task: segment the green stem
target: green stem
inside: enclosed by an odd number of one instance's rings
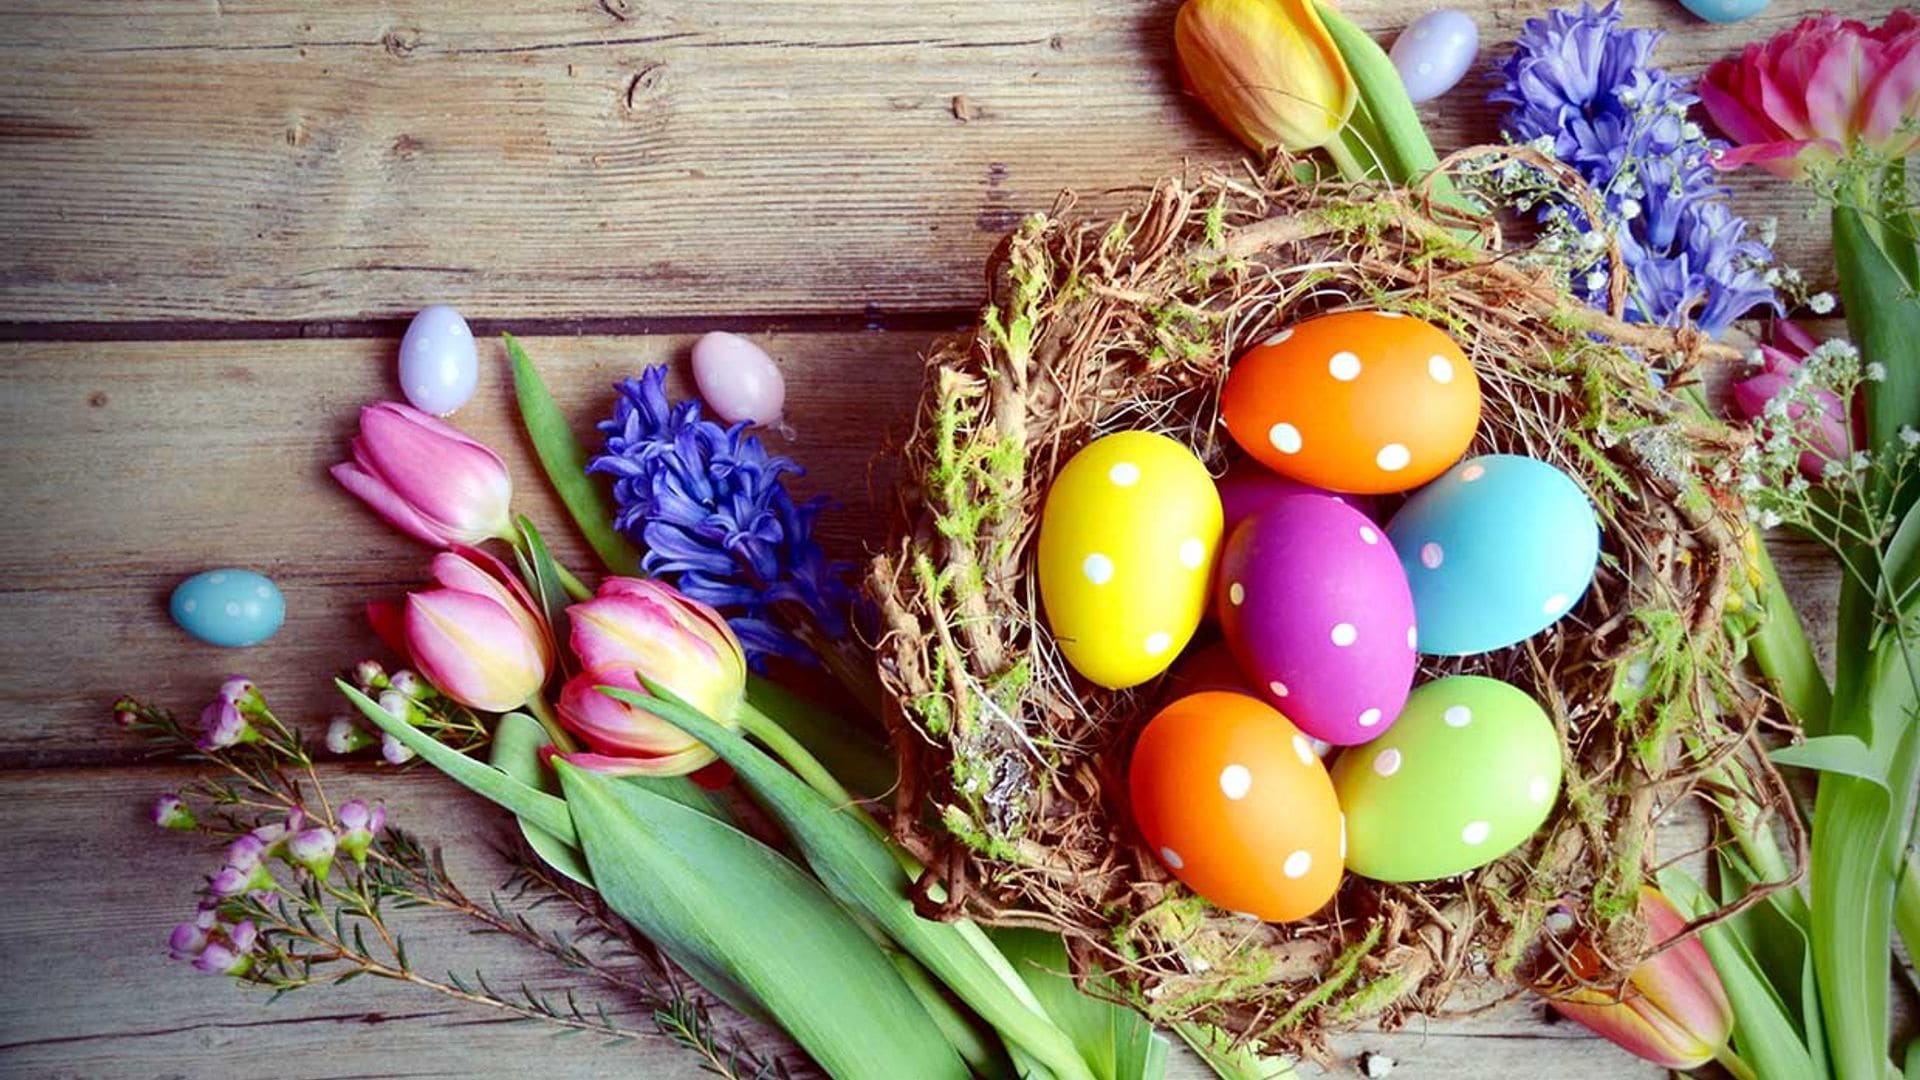
[[[878,835],[886,835],[875,820],[860,806],[859,801],[810,751],[787,731],[778,721],[749,702],[743,701],[736,718],[743,731],[764,745],[787,765],[799,778],[841,810],[848,813]]]
[[[1343,127],[1340,134],[1326,144],[1322,148],[1334,162],[1343,177],[1350,181],[1363,181],[1378,174],[1374,171],[1369,169],[1346,142],[1350,127]]]
[[[1894,918],[1895,926],[1913,964],[1920,965],[1920,855],[1909,852],[1901,870],[1896,887]]]
[[[1715,1056],[1715,1060],[1730,1074],[1737,1080],[1760,1080],[1757,1072],[1733,1050],[1731,1044],[1727,1043],[1722,1046]]]
[[[555,560],[552,564],[559,575],[561,585],[575,602],[589,600],[594,593],[566,567]]]
[[[1760,580],[1755,588],[1762,615],[1752,639],[1754,658],[1789,712],[1809,737],[1826,734],[1833,693],[1820,667],[1796,609],[1762,540],[1756,546],[1752,568]]]
[[[557,752],[564,754],[573,753],[579,750],[579,745],[569,732],[560,724],[551,707],[541,695],[537,694],[525,703],[525,711],[532,715],[541,725]]]

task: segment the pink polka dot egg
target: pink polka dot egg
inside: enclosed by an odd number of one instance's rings
[[[1560,735],[1540,705],[1522,690],[1504,682],[1480,676],[1453,676],[1426,683],[1414,690],[1393,730],[1371,743],[1341,751],[1332,768],[1332,779],[1349,828],[1348,869],[1375,880],[1402,882],[1435,880],[1471,871],[1523,845],[1545,822],[1559,791],[1563,771]]]
[[[1407,698],[1418,661],[1418,633],[1406,576],[1383,528],[1343,503],[1323,496],[1299,495],[1280,499],[1236,528],[1223,549],[1215,601],[1225,638],[1249,681],[1268,703],[1286,713],[1306,734],[1343,747],[1378,737],[1393,724]]]

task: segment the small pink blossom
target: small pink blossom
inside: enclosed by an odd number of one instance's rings
[[[196,827],[197,821],[191,809],[179,794],[168,792],[157,797],[149,812],[150,819],[155,826],[171,830],[189,831]]]

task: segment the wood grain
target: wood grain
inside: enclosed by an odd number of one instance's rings
[[[0,934],[0,1074],[33,1078],[128,1078],[266,1075],[289,1078],[518,1076],[688,1078],[703,1075],[690,1055],[662,1041],[609,1045],[585,1037],[558,1039],[547,1029],[403,985],[365,979],[339,987],[304,990],[269,1006],[266,995],[167,961],[165,943],[170,926],[193,913],[194,889],[219,859],[200,839],[157,831],[142,819],[146,799],[188,778],[180,767],[0,772],[0,865],[10,906]],[[1399,1075],[1437,1080],[1522,1080],[1543,1075],[1571,1080],[1649,1080],[1664,1074],[1566,1023],[1542,1024],[1539,1006],[1520,1002],[1469,1018],[1430,1022],[1395,1032],[1356,1032],[1337,1040],[1343,1052],[1382,1052],[1400,1062]],[[484,896],[509,870],[492,846],[501,838],[501,815],[425,768],[408,772],[330,767],[323,773],[330,793],[385,799],[393,822],[445,841],[450,873],[474,896]],[[470,932],[464,919],[435,911],[397,913],[414,965],[425,974],[484,972],[495,985],[557,992],[579,981],[515,942]],[[647,1025],[630,1003],[586,991],[629,1027]],[[1195,1080],[1210,1075],[1194,1057],[1179,1051],[1169,1080]],[[533,913],[548,926],[564,928],[551,912]]]
[[[134,690],[180,709],[194,707],[231,671],[244,668],[294,718],[322,722],[340,707],[328,676],[379,650],[358,614],[363,603],[423,581],[428,549],[401,537],[334,485],[325,468],[346,457],[360,404],[393,394],[393,340],[0,345],[0,488],[10,509],[0,529],[0,764],[27,765],[125,760],[125,749],[97,739],[114,695]],[[919,389],[917,356],[928,338],[901,334],[768,335],[761,340],[784,362],[795,440],[780,445],[813,471],[795,491],[828,493],[841,505],[822,517],[820,534],[833,552],[854,559],[885,538],[883,502],[892,480],[882,448],[904,436]],[[270,643],[240,652],[197,644],[170,625],[166,595],[188,573],[224,565],[248,566],[273,576],[288,596],[288,623]],[[528,339],[524,343],[584,439],[611,407],[613,382],[665,361],[680,375],[689,341],[681,337]],[[540,523],[566,562],[591,565],[518,430],[501,347],[484,342],[482,390],[458,416],[459,425],[501,452],[516,480],[516,507]]]
[[[1071,187],[1093,213],[1125,202],[1114,190],[1196,163],[1232,163],[1237,152],[1176,88],[1169,41],[1174,0],[749,1],[685,6],[661,0],[567,0],[551,4],[358,0],[296,5],[279,0],[120,0],[59,6],[16,0],[0,11],[0,236],[0,321],[237,320],[295,321],[390,317],[445,300],[478,317],[701,316],[760,318],[827,312],[858,319],[974,307],[982,296],[980,265],[1000,234]],[[1538,4],[1487,0],[1477,6],[1483,61],[1460,89],[1422,110],[1436,145],[1447,149],[1495,137],[1488,68]],[[1791,23],[1797,5],[1779,5],[1740,25],[1703,25],[1667,0],[1628,0],[1629,21],[1668,29],[1660,58],[1687,73]],[[1733,182],[1744,214],[1781,219],[1780,254],[1821,282],[1831,273],[1822,228],[1805,220],[1805,194],[1775,181],[1742,175]],[[1397,0],[1351,0],[1343,8],[1382,38],[1408,16]],[[1862,17],[1890,10],[1887,0],[1847,6]]]

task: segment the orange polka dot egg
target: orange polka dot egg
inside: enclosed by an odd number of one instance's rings
[[[1338,492],[1380,494],[1410,490],[1440,475],[1465,453],[1473,439],[1480,415],[1481,397],[1477,375],[1457,343],[1442,330],[1418,318],[1385,311],[1351,311],[1313,317],[1283,329],[1247,351],[1232,365],[1222,395],[1222,420],[1237,444],[1266,467],[1297,481]]]
[[[1144,729],[1135,747],[1128,775],[1133,813],[1145,842],[1182,883],[1216,906],[1264,921],[1283,922],[1310,916],[1331,900],[1342,878],[1346,829],[1330,778],[1308,737],[1279,712],[1255,698],[1230,692],[1208,691],[1183,697],[1164,708]]]

